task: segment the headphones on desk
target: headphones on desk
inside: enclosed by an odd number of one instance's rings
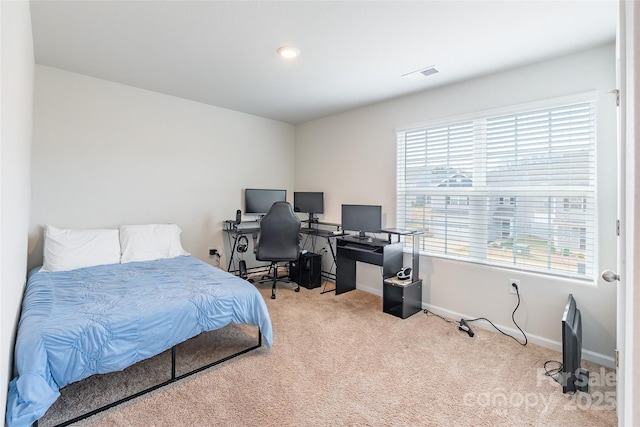
[[[411,279],[412,269],[411,267],[404,267],[397,273],[397,277],[402,280]]]
[[[236,250],[239,253],[243,253],[247,252],[249,243],[248,238],[244,235],[240,235],[242,236],[239,236],[237,241]]]

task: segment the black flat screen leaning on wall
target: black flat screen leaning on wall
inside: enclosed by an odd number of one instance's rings
[[[572,294],[569,294],[568,300],[565,307],[562,318],[562,341],[563,361],[558,380],[563,387],[563,393],[573,393],[577,391],[588,392],[589,372],[581,367],[582,351],[582,330],[581,313]]]
[[[278,201],[286,201],[286,190],[268,189],[245,189],[245,213],[250,214],[266,214],[274,203]]]
[[[353,205],[343,204],[341,214],[341,224],[343,230],[358,231],[358,236],[361,238],[365,238],[365,232],[377,232],[381,231],[382,215],[381,205]]]

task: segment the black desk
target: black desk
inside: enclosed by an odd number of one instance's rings
[[[223,226],[223,232],[227,233],[229,247],[231,253],[228,264],[227,271],[232,272],[236,272],[235,257],[237,250],[238,238],[243,235],[247,236],[251,236],[250,240],[259,236],[260,230],[259,221],[249,221],[243,222],[238,225],[232,220],[226,220]],[[325,238],[330,248],[334,264],[336,261],[336,256],[330,240],[345,235],[342,233],[337,234],[330,230],[317,228],[317,224],[325,226],[335,227],[337,232],[340,228],[339,224],[315,221],[301,227],[300,233],[316,237]],[[334,279],[329,272],[323,272],[324,275],[331,279]],[[303,221],[304,224],[309,221]]]
[[[378,239],[373,239],[362,240],[354,236],[344,236],[337,239],[336,295],[356,289],[356,261],[364,262],[370,264],[382,266],[383,270],[383,279],[395,276],[399,270],[403,267],[403,242],[391,242],[390,237],[388,240]]]
[[[318,237],[325,238],[330,249],[332,254],[333,261],[336,262],[336,256],[332,245],[331,239],[339,238],[346,235],[342,232],[338,233],[328,230],[309,228],[301,228],[300,232],[303,234],[313,237],[313,238]]]
[[[311,228],[301,228],[300,233],[305,234],[313,236],[317,236],[326,238],[337,237],[344,235],[343,233],[339,233],[337,234],[332,231],[328,230],[319,229]]]
[[[256,221],[247,222],[238,227],[232,226],[233,221],[225,221],[223,232],[227,233],[229,241],[229,246],[231,250],[227,271],[232,272],[236,272],[235,259],[236,250],[237,248],[238,238],[243,235],[248,236],[248,235],[255,236],[259,235],[260,229],[257,225],[259,223]]]

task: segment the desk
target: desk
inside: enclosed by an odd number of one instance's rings
[[[312,236],[318,236],[323,237],[328,239],[342,236],[344,233],[340,231],[341,225],[336,223],[332,223],[319,221],[314,221],[302,220],[301,233],[306,234]],[[330,228],[335,228],[335,230],[318,228],[320,226],[326,226]]]
[[[370,264],[382,266],[383,270],[383,279],[395,276],[399,270],[403,267],[403,243],[398,240],[398,242],[391,242],[391,238],[389,234],[389,239],[385,240],[381,239],[373,239],[362,240],[354,236],[345,236],[337,238],[336,295],[356,289],[356,261],[364,262]]]
[[[335,282],[335,273],[331,272],[333,265],[336,265],[336,254],[334,250],[333,240],[345,235],[340,230],[340,224],[318,221],[308,222],[310,221],[303,221],[303,226],[300,231],[303,235],[309,236],[313,240],[312,245],[311,252],[318,252],[316,249],[315,239],[319,237],[325,239],[331,253],[332,259],[331,257],[332,264],[329,268],[329,270],[322,270],[321,274],[324,278]],[[330,228],[335,228],[335,230],[318,228],[320,226],[324,226]],[[327,290],[323,289],[322,293],[330,292],[334,290],[334,289]]]
[[[227,233],[230,251],[230,255],[228,264],[227,271],[232,272],[236,271],[235,261],[235,257],[237,250],[239,236],[251,236],[249,240],[256,238],[260,232],[259,221],[251,221],[243,222],[238,225],[232,220],[224,221],[223,232]],[[316,228],[319,225],[334,227],[338,232],[340,225],[338,224],[315,221],[313,222],[302,221],[309,224],[301,227],[300,233],[314,238],[319,237],[326,239],[330,249],[332,256],[333,263],[336,264],[336,257],[332,243],[332,239],[345,235],[343,233],[337,234],[330,230]],[[331,279],[335,279],[335,277],[331,277],[331,271],[322,274]],[[311,224],[315,224],[314,228]]]
[[[391,230],[384,230],[389,233],[408,236],[409,235],[413,236],[412,253],[412,270],[411,279],[401,280],[395,277],[383,278],[383,312],[399,317],[404,319],[418,312],[422,309],[422,280],[419,276],[419,237],[422,232],[393,229]]]
[[[237,271],[234,262],[239,236],[257,236],[260,231],[260,228],[257,221],[247,222],[240,226],[234,226],[236,222],[230,221],[225,221],[223,231],[228,234],[229,246],[231,249],[227,271],[230,272]]]

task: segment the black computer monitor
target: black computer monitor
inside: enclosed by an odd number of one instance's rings
[[[589,372],[582,368],[581,364],[582,354],[582,328],[581,315],[580,311],[577,307],[574,297],[570,293],[562,317],[562,343],[563,361],[558,380],[563,388],[563,393],[573,393],[577,391],[588,392]]]
[[[286,190],[272,189],[245,189],[245,213],[250,214],[266,214],[274,203],[278,201],[286,201]]]
[[[294,192],[294,205],[293,207],[295,212],[306,213],[309,215],[309,221],[313,222],[317,220],[315,214],[324,214],[323,196],[323,192]]]
[[[380,205],[363,205],[343,204],[341,214],[341,224],[343,230],[356,231],[358,232],[358,237],[363,239],[366,238],[365,233],[368,232],[378,232],[381,230],[382,216],[382,209]]]

